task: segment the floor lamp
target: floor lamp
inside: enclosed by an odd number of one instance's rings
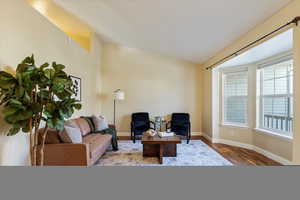
[[[116,101],[123,100],[125,99],[125,95],[124,91],[120,90],[122,89],[118,89],[116,90],[115,90],[113,94],[114,96],[114,125],[116,125]]]

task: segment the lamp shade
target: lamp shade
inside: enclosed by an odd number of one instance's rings
[[[117,100],[124,100],[125,99],[125,95],[124,91],[123,91],[119,89],[115,91],[114,92],[114,99]]]

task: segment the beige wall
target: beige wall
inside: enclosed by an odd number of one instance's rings
[[[255,145],[255,146],[263,149],[277,155],[290,161],[292,161],[293,151],[293,143],[291,140],[282,138],[279,138],[275,136],[265,134],[255,131],[253,131],[253,145]]]
[[[203,86],[204,84],[203,91],[203,115],[202,119],[203,129],[203,133],[204,133],[210,137],[212,137],[212,95],[212,71],[210,70],[203,69]]]
[[[101,85],[101,71],[100,71],[102,43],[96,36],[93,37],[92,46],[92,51],[89,53],[75,42],[70,39],[61,31],[42,16],[35,10],[22,0],[1,0],[0,25],[1,23],[0,40],[0,66],[10,66],[15,69],[17,65],[24,57],[34,53],[36,58],[37,63],[50,62],[54,61],[67,65],[66,71],[75,76],[81,77],[82,81],[82,101],[83,107],[81,111],[76,112],[74,116],[86,115],[94,113],[100,113],[101,109],[100,91]],[[27,136],[22,134],[12,137],[0,136],[0,165],[21,165],[25,163],[27,159]],[[3,129],[4,123],[2,117],[0,120],[1,131],[0,135],[5,134],[7,127]]]
[[[295,62],[294,64],[295,70],[294,77],[294,92],[295,110],[294,137],[293,141],[287,140],[274,136],[263,134],[253,130],[250,131],[243,134],[244,129],[235,128],[231,128],[221,131],[220,135],[221,139],[226,139],[234,141],[248,143],[251,139],[251,131],[253,136],[251,144],[291,161],[296,164],[300,164],[300,117],[298,117],[300,110],[300,106],[295,102],[300,101],[300,69],[299,71],[300,62],[299,58],[300,54],[300,30],[299,26],[295,28],[294,35],[294,58]],[[255,40],[261,36],[269,32],[293,19],[294,17],[299,16],[300,10],[300,0],[294,0],[287,6],[264,22],[258,25],[238,40],[217,54],[203,65],[204,68],[224,57],[232,53],[236,50]],[[212,119],[211,117],[209,120],[204,123],[204,127],[210,127]],[[205,87],[211,87],[211,81],[205,81]],[[206,77],[204,78],[208,80],[210,78]],[[231,133],[236,131],[236,134]],[[211,109],[207,110],[211,112]],[[237,135],[239,136],[232,136]]]
[[[125,91],[126,99],[117,103],[117,125],[119,134],[128,134],[130,130],[130,117],[133,112],[139,112],[144,111],[150,113],[151,117],[156,116],[165,116],[175,112],[187,112],[191,114],[192,128],[193,132],[202,132],[201,113],[202,94],[201,89],[203,88],[202,79],[202,72],[197,65],[186,62],[145,52],[135,49],[117,46],[112,44],[107,44],[104,49],[103,60],[103,71],[102,71],[104,86],[102,90],[103,113],[112,123],[113,119],[113,101],[112,94],[114,90],[121,89]]]

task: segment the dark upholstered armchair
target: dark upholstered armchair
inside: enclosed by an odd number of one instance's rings
[[[141,113],[134,113],[132,114],[131,129],[131,138],[135,144],[136,136],[142,135],[143,133],[144,132],[152,128],[153,129],[155,129],[155,125],[152,121],[150,121],[149,117],[149,113],[143,112],[139,112]],[[151,127],[151,122],[154,126],[154,127]]]
[[[173,113],[171,119],[172,120],[167,123],[167,127],[168,129],[170,128],[172,132],[176,133],[176,135],[185,136],[187,140],[187,142],[188,144],[191,138],[191,132],[190,115],[187,113]]]

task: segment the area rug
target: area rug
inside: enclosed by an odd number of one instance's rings
[[[184,141],[180,144],[177,145],[177,157],[173,157],[163,158],[163,163],[164,164],[160,165],[157,157],[152,157],[144,158],[142,154],[142,145],[140,141],[134,144],[132,141],[119,141],[119,151],[115,152],[108,150],[102,157],[95,165],[98,166],[229,166],[233,165],[218,153],[200,140],[194,140],[188,144]]]

